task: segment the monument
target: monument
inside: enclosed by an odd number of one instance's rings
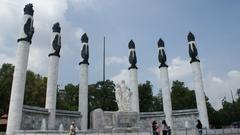
[[[52,36],[52,44],[50,47],[50,54],[47,56],[49,57],[48,72],[47,86],[46,99],[45,108],[49,110],[50,114],[48,120],[48,129],[55,129],[55,125],[56,109],[57,89],[58,73],[59,63],[61,44],[61,37],[60,33],[61,29],[59,23],[57,23],[53,25],[52,30],[53,31]]]
[[[33,5],[29,4],[25,6],[24,11],[23,20],[23,24],[20,33],[20,38],[16,41],[18,41],[18,46],[16,56],[16,60],[13,78],[10,103],[9,107],[8,120],[6,135],[13,135],[15,131],[15,130],[19,130],[21,126],[22,114],[25,87],[26,79],[26,74],[28,62],[29,50],[34,31],[33,24],[33,12],[34,14]]]
[[[81,111],[82,117],[81,126],[81,130],[87,130],[88,120],[88,67],[89,63],[88,61],[89,55],[88,38],[86,33],[84,33],[81,38],[82,45],[81,54],[81,58],[83,60],[79,63],[80,67],[80,75],[79,92],[79,107],[78,109],[80,113]]]
[[[167,60],[164,48],[164,41],[160,38],[158,42],[158,48],[159,52],[158,57],[159,62],[161,63],[159,67],[160,73],[160,86],[162,90],[163,106],[164,113],[165,115],[165,119],[167,123],[170,127],[173,127],[172,112],[172,108],[171,97],[169,81],[168,70],[168,65],[166,64],[166,60]]]
[[[13,80],[8,118],[7,135],[14,135],[17,130],[24,130],[23,132],[25,135],[25,130],[38,131],[52,130],[51,133],[56,132],[61,132],[56,129],[62,130],[68,129],[69,124],[74,120],[79,129],[86,132],[88,124],[88,64],[89,54],[88,37],[86,33],[82,35],[81,40],[82,44],[81,49],[80,75],[79,90],[79,104],[78,111],[56,110],[56,95],[58,75],[58,69],[61,45],[61,29],[59,23],[54,24],[52,28],[52,44],[50,48],[48,71],[47,91],[45,108],[29,106],[23,106],[24,93],[29,52],[29,49],[34,31],[33,24],[33,8],[32,4],[27,4],[24,9],[23,24],[18,41],[18,45],[14,75]],[[90,122],[93,122],[93,129],[109,129],[112,131],[127,131],[131,130],[132,132],[145,131],[149,131],[151,128],[151,122],[154,120],[159,121],[166,119],[167,123],[173,128],[184,128],[184,123],[189,123],[189,128],[195,128],[194,123],[198,117],[198,113],[204,127],[209,127],[205,97],[203,89],[202,73],[200,67],[200,62],[195,42],[195,38],[193,34],[189,32],[188,39],[190,60],[194,77],[196,96],[198,112],[197,109],[179,110],[172,111],[168,71],[168,66],[166,63],[167,58],[165,53],[163,40],[158,40],[158,46],[159,54],[158,59],[160,63],[159,69],[160,71],[160,84],[163,94],[163,102],[164,112],[139,112],[139,95],[138,91],[137,60],[134,42],[131,40],[128,45],[129,51],[129,57],[130,67],[128,68],[129,72],[129,89],[124,82],[116,85],[116,98],[119,109],[118,111],[104,111],[100,109],[93,111]]]
[[[202,74],[200,66],[200,61],[198,57],[198,52],[196,46],[195,39],[194,35],[190,32],[189,32],[188,36],[187,36],[189,48],[189,55],[191,59],[190,62],[192,70],[192,71],[194,78],[194,83],[195,91],[197,106],[199,114],[199,118],[203,125],[203,127],[205,127],[209,128],[209,124],[207,110],[205,97],[204,90],[203,82],[202,78]]]

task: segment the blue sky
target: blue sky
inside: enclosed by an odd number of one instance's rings
[[[235,0],[231,1],[225,0],[180,0],[171,1],[155,0],[100,0],[43,0],[39,1],[35,0],[25,0],[21,1],[13,0],[0,0],[0,15],[1,19],[0,34],[0,64],[8,62],[14,64],[17,45],[16,41],[20,28],[24,5],[30,2],[34,4],[34,23],[35,31],[29,57],[29,63],[28,68],[42,75],[47,75],[48,55],[51,42],[51,28],[54,22],[59,21],[62,28],[62,46],[59,71],[59,84],[64,85],[68,83],[78,84],[79,80],[79,73],[80,49],[81,45],[80,40],[81,35],[86,32],[89,37],[90,54],[89,77],[89,83],[95,83],[102,79],[102,57],[103,37],[106,36],[106,78],[116,81],[124,80],[128,80],[128,43],[131,39],[135,42],[138,61],[138,77],[140,83],[150,80],[153,84],[153,88],[155,92],[159,89],[159,80],[157,40],[161,37],[165,43],[165,48],[168,60],[170,81],[178,79],[185,82],[187,86],[193,89],[193,79],[189,62],[188,47],[186,37],[189,31],[195,34],[197,46],[202,68],[205,91],[211,102],[215,108],[221,107],[221,100],[225,95],[230,102],[230,89],[234,92],[239,88],[240,76],[239,50],[240,50],[239,42],[240,28],[239,30],[240,18],[240,1]]]

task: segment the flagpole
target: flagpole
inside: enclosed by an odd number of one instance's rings
[[[105,37],[104,35],[103,46],[103,80],[105,83]]]

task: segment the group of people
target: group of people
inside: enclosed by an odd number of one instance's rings
[[[156,123],[158,122],[154,121],[153,120],[152,125],[153,135],[160,135],[160,134],[162,128],[162,135],[171,135],[171,130],[170,125],[169,127],[164,119],[162,122],[162,125],[161,126]],[[196,127],[198,130],[198,135],[202,135],[202,124],[200,120],[197,120],[197,124]]]
[[[161,126],[156,123],[158,122],[154,121],[153,120],[152,125],[153,135],[160,135],[161,130],[162,128],[162,135],[171,135],[171,130],[170,126],[168,126],[165,120],[163,120]],[[69,129],[69,135],[76,135],[76,134],[77,129],[78,131],[77,126],[75,126],[75,122],[72,122]],[[202,124],[200,120],[197,120],[197,123],[196,127],[198,130],[198,134],[201,135],[202,135]]]
[[[171,135],[171,130],[170,125],[169,127],[164,119],[162,122],[161,128],[160,125],[158,125],[156,121],[153,121],[152,124],[153,135],[160,135],[161,130],[162,128],[162,135]]]

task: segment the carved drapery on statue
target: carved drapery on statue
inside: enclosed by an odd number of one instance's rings
[[[24,37],[20,37],[17,41],[18,42],[22,41],[26,41],[30,43],[31,45],[31,41],[34,33],[33,20],[33,12],[34,14],[33,5],[31,4],[27,4],[24,9],[24,15],[28,15],[28,17],[24,20],[24,22],[25,20],[23,29],[24,33]],[[22,36],[23,36],[23,34],[19,35]]]
[[[133,41],[131,40],[129,43],[128,47],[130,52],[129,53],[129,63],[132,65],[127,69],[132,69],[133,68],[137,69],[136,62],[137,64],[137,59],[135,49],[135,45]]]
[[[195,37],[194,36],[190,31],[187,37],[189,44],[189,55],[191,58],[191,59],[190,63],[195,62],[200,62],[199,58],[198,57],[198,53],[195,43]]]
[[[54,34],[54,38],[52,42],[51,54],[50,52],[49,56],[53,56],[52,55],[60,57],[61,42],[61,34],[60,36],[61,29],[59,23],[55,23],[52,28]]]
[[[86,33],[84,33],[81,38],[81,41],[83,45],[81,51],[81,56],[83,60],[78,64],[88,64],[89,66],[88,58],[89,60],[89,50],[88,41],[88,37]]]
[[[126,86],[125,81],[123,81],[119,84],[116,84],[115,90],[116,89],[115,93],[115,97],[117,102],[118,107],[118,111],[124,112],[128,112],[131,111],[131,107],[130,109],[131,103],[131,93],[128,87]]]
[[[167,60],[164,48],[164,41],[160,38],[158,42],[158,48],[159,50],[158,59],[160,63],[160,64],[159,68],[164,67],[168,67],[167,63],[166,65],[166,60]]]

